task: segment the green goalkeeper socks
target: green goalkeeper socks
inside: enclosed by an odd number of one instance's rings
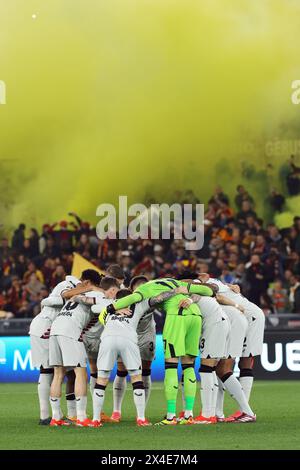
[[[176,407],[178,388],[178,381],[177,364],[173,363],[166,363],[165,377],[164,382],[165,394],[167,402],[167,415],[168,419],[172,419],[176,414]]]
[[[184,387],[185,401],[186,405],[185,407],[185,411],[188,411],[192,416],[192,411],[193,411],[196,393],[197,385],[196,381],[196,377],[193,365],[183,365],[184,383]]]

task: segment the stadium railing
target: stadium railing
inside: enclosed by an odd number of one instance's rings
[[[14,319],[0,319],[0,336],[27,336],[29,331],[29,327],[32,320],[32,318],[28,318],[20,319],[12,318]]]

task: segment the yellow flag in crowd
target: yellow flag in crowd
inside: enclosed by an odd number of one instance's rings
[[[74,257],[73,255],[72,275],[78,278],[80,278],[82,271],[86,270],[87,269],[93,269],[100,273],[101,274],[106,274],[96,266],[77,253],[73,253]]]

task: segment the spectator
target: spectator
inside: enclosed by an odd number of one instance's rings
[[[256,213],[252,208],[252,206],[249,200],[244,200],[242,203],[241,209],[238,213],[237,215],[237,219],[240,224],[245,224],[248,217],[253,217],[251,218],[256,219],[257,217]]]
[[[56,224],[51,225],[49,224],[44,224],[42,227],[42,233],[39,239],[39,253],[43,254],[46,248],[47,244],[47,240],[52,237],[53,230],[56,225]]]
[[[32,274],[36,274],[35,275],[38,281],[42,284],[44,283],[44,278],[42,272],[38,269],[37,268],[34,262],[30,261],[28,265],[28,269],[25,273],[23,279],[25,283],[28,282],[29,282],[29,278],[30,278]]]
[[[291,229],[290,237],[291,241],[291,248],[297,252],[300,253],[300,217],[295,217],[293,226]]]
[[[31,258],[35,258],[39,256],[39,236],[37,231],[35,228],[31,228],[30,231],[29,241],[30,249],[30,256]]]
[[[23,279],[24,276],[27,270],[28,263],[24,255],[23,254],[19,254],[21,255],[18,255],[17,260],[15,266],[15,273],[18,277],[19,279]]]
[[[255,242],[253,242],[252,250],[251,251],[259,255],[263,255],[266,254],[267,250],[267,246],[265,238],[263,235],[260,234],[256,236]]]
[[[260,305],[265,315],[267,316],[275,312],[274,311],[274,310],[271,298],[270,299],[269,295],[265,292],[261,294],[260,299]]]
[[[292,154],[290,159],[289,166],[289,172],[287,176],[287,185],[288,191],[290,196],[294,196],[299,194],[300,192],[300,167],[296,166],[295,158]]]
[[[300,280],[299,276],[295,276],[293,275],[290,280],[290,284],[289,299],[292,306],[292,313],[300,313]]]
[[[49,257],[50,258],[46,258],[41,269],[45,283],[49,286],[51,285],[52,276],[55,270],[56,266],[55,260]]]
[[[22,247],[19,249],[19,253],[23,254],[25,256],[23,257],[30,258],[31,260],[32,256],[32,252],[30,244],[30,240],[28,239],[24,239]]]
[[[215,189],[214,195],[211,198],[209,202],[213,203],[214,202],[218,204],[223,203],[230,205],[229,204],[229,197],[224,193],[223,189],[219,186],[218,185]]]
[[[44,256],[52,258],[59,257],[61,253],[60,249],[59,248],[55,242],[53,237],[51,236],[46,239],[46,244],[43,253]]]
[[[240,212],[242,209],[242,204],[244,201],[248,201],[252,207],[254,205],[254,201],[253,199],[246,190],[243,185],[238,185],[236,189],[237,189],[237,194],[235,197],[235,202],[236,206]]]
[[[273,189],[268,199],[268,201],[270,205],[274,212],[282,212],[284,207],[285,201],[285,197],[281,194],[275,189]]]
[[[21,282],[17,277],[13,277],[12,279],[11,286],[8,290],[6,300],[5,310],[11,311],[15,313],[13,314],[18,314],[19,311],[22,306],[23,303],[26,298],[26,294]]]
[[[66,273],[64,268],[62,265],[58,265],[53,273],[51,277],[50,285],[52,288],[56,286],[59,282],[61,282],[65,279]]]
[[[29,295],[29,299],[33,301],[36,300],[37,297],[40,293],[41,289],[45,287],[40,281],[37,276],[36,273],[31,273],[28,279],[28,281],[25,285],[25,289],[26,291]]]
[[[66,221],[61,221],[59,224],[59,230],[54,231],[53,234],[56,244],[60,248],[62,252],[70,253],[73,249],[73,239],[74,233],[72,230],[68,229],[68,222]]]
[[[269,224],[267,228],[268,236],[267,234],[267,239],[269,243],[278,243],[281,241],[282,237],[277,227],[273,224]]]
[[[18,229],[15,230],[12,240],[12,249],[18,254],[23,247],[25,238],[25,231],[26,227],[25,224],[21,223],[18,228]]]
[[[82,233],[79,240],[76,245],[76,251],[84,256],[84,253],[89,253],[90,251],[90,245],[88,236],[86,233]]]
[[[264,266],[261,262],[260,256],[256,254],[251,256],[250,264],[249,262],[246,272],[246,278],[249,284],[249,290],[248,294],[249,300],[259,305],[260,303],[260,298],[262,294],[266,291],[267,283],[265,270]]]
[[[6,238],[2,238],[0,248],[0,262],[5,258],[7,258],[11,256],[12,252],[12,250],[9,245],[9,240]]]
[[[273,286],[268,289],[268,294],[271,300],[274,312],[277,313],[284,313],[289,312],[289,303],[287,295],[287,290],[283,288],[283,284],[281,280],[282,279],[275,279]]]
[[[293,276],[293,272],[290,270],[288,269],[284,271],[283,286],[286,290],[289,290],[291,284],[291,280]]]

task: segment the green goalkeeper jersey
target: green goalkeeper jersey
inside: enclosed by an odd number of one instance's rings
[[[134,303],[156,296],[164,292],[183,286],[187,287],[190,294],[197,294],[205,296],[212,296],[213,292],[210,287],[199,284],[194,284],[169,278],[164,278],[146,282],[140,286],[130,295],[118,300],[114,304],[114,308],[117,310],[128,307]],[[187,308],[183,309],[179,307],[180,302],[186,298],[186,295],[182,294],[177,294],[162,303],[163,308],[167,315],[201,315],[200,309],[196,304],[192,304]]]

